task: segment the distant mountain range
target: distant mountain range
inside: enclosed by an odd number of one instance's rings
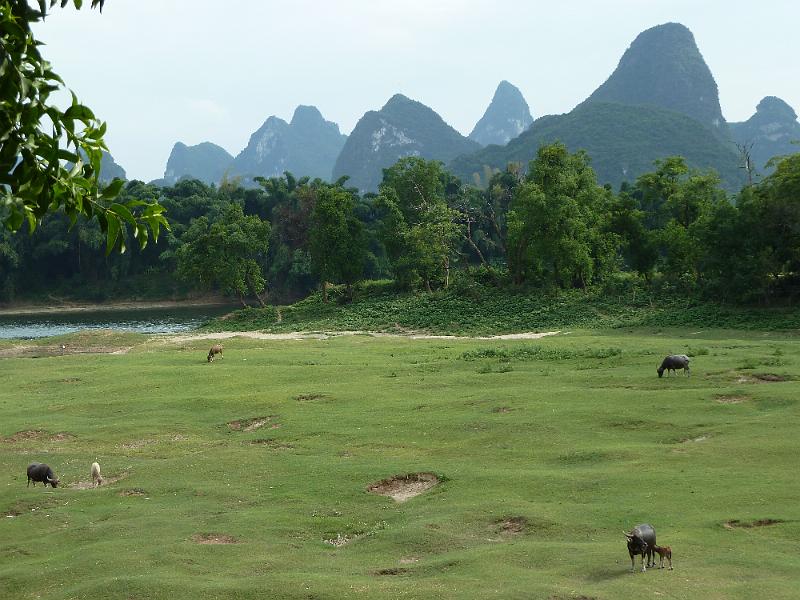
[[[608,79],[570,113],[533,119],[527,102],[518,89],[505,80],[499,84],[488,107],[467,138],[451,127],[433,109],[397,93],[379,110],[369,111],[363,115],[348,138],[313,106],[298,106],[290,123],[274,116],[268,118],[234,159],[221,147],[207,142],[193,146],[175,143],[162,179],[153,182],[167,186],[186,176],[217,184],[225,175],[251,185],[256,176],[272,177],[288,171],[299,177],[306,175],[327,180],[350,176],[349,183],[362,191],[377,191],[384,170],[406,155],[442,161],[465,182],[484,184],[486,170],[504,169],[509,162],[529,163],[541,144],[561,140],[573,151],[586,149],[601,182],[617,186],[653,169],[654,161],[672,155],[683,155],[691,167],[716,170],[728,190],[736,190],[744,181],[741,159],[734,142],[749,148],[757,170],[767,174],[766,162],[774,156],[800,151],[791,141],[800,140],[800,124],[793,109],[777,97],[764,97],[752,118],[742,123],[727,123],[721,111],[717,85],[690,31],[681,24],[667,23],[641,32],[631,44]]]
[[[465,137],[446,123],[438,114],[428,107],[397,93],[378,111],[369,111],[359,120],[336,161],[333,171],[334,179],[346,175],[350,176],[349,184],[363,191],[376,191],[382,178],[382,170],[389,167],[402,157],[411,156],[448,161],[461,154],[478,150],[481,146],[476,142]]]
[[[624,181],[633,181],[640,175],[653,169],[653,162],[670,155],[683,155],[691,167],[717,170],[726,188],[735,192],[744,182],[741,159],[731,138],[732,131],[742,139],[760,136],[754,147],[765,152],[757,157],[759,162],[780,147],[776,142],[789,140],[798,125],[793,111],[781,101],[770,102],[749,122],[729,127],[721,113],[717,86],[689,30],[680,24],[670,23],[649,29],[638,36],[624,54],[612,76],[569,114],[540,118],[526,131],[505,146],[491,146],[473,154],[460,156],[449,165],[452,171],[466,181],[483,181],[487,169],[502,169],[510,162],[528,163],[542,144],[558,140],[563,142],[573,151],[584,148],[589,153],[600,182],[617,186]]]

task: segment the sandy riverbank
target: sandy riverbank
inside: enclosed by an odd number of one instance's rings
[[[151,310],[185,308],[193,308],[215,306],[230,306],[230,310],[237,310],[240,306],[232,304],[224,299],[216,297],[205,299],[170,300],[152,301],[112,301],[104,303],[97,303],[65,302],[57,304],[0,304],[0,316],[72,313],[143,310]]]

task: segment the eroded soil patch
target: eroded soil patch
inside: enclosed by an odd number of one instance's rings
[[[109,476],[103,475],[103,483],[99,486],[95,486],[94,481],[90,480],[86,481],[79,481],[65,486],[73,489],[84,490],[99,487],[101,488],[115,483],[128,477],[129,473],[125,472],[115,476]]]
[[[266,446],[272,449],[281,450],[292,449],[295,447],[291,444],[282,442],[271,438],[264,438],[262,439],[257,439],[247,442],[251,445],[259,445]]]
[[[231,430],[247,432],[256,430],[263,427],[276,418],[273,414],[269,416],[254,417],[249,419],[235,420],[227,423],[227,425]],[[272,428],[278,428],[278,424],[273,423]]]
[[[740,374],[736,380],[737,383],[764,383],[783,382],[791,380],[791,377],[787,375],[781,375],[770,373],[754,373],[752,374]]]
[[[396,567],[392,568],[386,568],[375,571],[375,575],[380,576],[394,576],[403,575],[409,573],[409,569],[400,567]]]
[[[737,404],[745,402],[750,400],[753,398],[751,396],[743,394],[739,394],[725,395],[720,394],[715,396],[714,400],[718,403],[723,404]]]
[[[505,517],[495,522],[494,527],[501,533],[509,535],[517,535],[525,532],[528,521],[526,517],[520,516],[512,516],[510,517]]]
[[[0,437],[0,442],[7,443],[16,443],[30,441],[45,441],[52,442],[70,440],[76,438],[73,434],[66,432],[61,432],[53,434],[42,430],[28,430],[21,431],[4,438]]]
[[[722,526],[727,529],[746,528],[750,528],[763,527],[782,523],[782,520],[774,519],[763,519],[747,522],[736,519],[727,521]]]
[[[147,439],[143,439],[125,443],[119,445],[118,447],[124,449],[130,450],[131,449],[139,449],[143,447],[157,443],[157,440],[151,438]]]
[[[146,496],[147,492],[141,488],[131,488],[133,489],[128,489],[120,491],[118,495],[123,497],[140,496]]]
[[[238,541],[235,537],[225,534],[207,533],[209,534],[194,534],[191,538],[195,543],[202,544],[211,545],[234,544],[238,543]]]
[[[294,397],[295,400],[299,402],[307,402],[319,400],[324,400],[328,398],[326,394],[322,393],[306,393],[304,394],[300,394]]]
[[[352,541],[357,536],[349,535],[344,535],[338,534],[335,538],[324,539],[323,542],[327,544],[331,545],[337,548],[345,545]]]
[[[390,497],[398,502],[403,502],[423,493],[440,483],[439,478],[433,473],[421,472],[423,473],[412,473],[405,475],[399,475],[386,479],[382,480],[367,487],[368,492]]]
[[[499,413],[503,414],[511,412],[513,410],[509,407],[505,406],[500,406],[502,407],[496,407],[492,409],[493,414],[494,413]]]

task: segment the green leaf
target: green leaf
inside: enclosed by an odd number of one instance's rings
[[[105,253],[107,257],[114,249],[119,233],[120,226],[119,219],[115,214],[107,214],[106,216],[107,226],[107,240]]]
[[[101,194],[101,198],[108,200],[112,200],[118,196],[120,191],[124,185],[125,181],[116,177],[112,182],[103,189]]]

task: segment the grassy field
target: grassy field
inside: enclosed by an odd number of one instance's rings
[[[158,343],[134,336],[83,335],[67,338],[69,350],[129,348],[127,353],[47,355],[61,340],[49,340],[17,352],[20,343],[0,342],[0,440],[0,598],[537,598],[557,600],[642,598],[797,599],[800,568],[800,479],[797,475],[800,375],[798,337],[778,332],[619,329],[573,332],[533,341],[421,340],[360,336],[298,341],[226,340],[225,359],[205,363],[209,341]],[[655,525],[660,543],[673,546],[675,569],[631,574],[622,531],[644,521]],[[366,491],[369,485],[391,476],[419,472],[436,474],[441,483],[404,503]],[[34,460],[49,463],[65,485],[56,489],[26,488],[25,466]],[[693,377],[657,378],[655,368],[668,352],[693,355]],[[98,458],[108,484],[96,489],[88,486],[90,463]]]

